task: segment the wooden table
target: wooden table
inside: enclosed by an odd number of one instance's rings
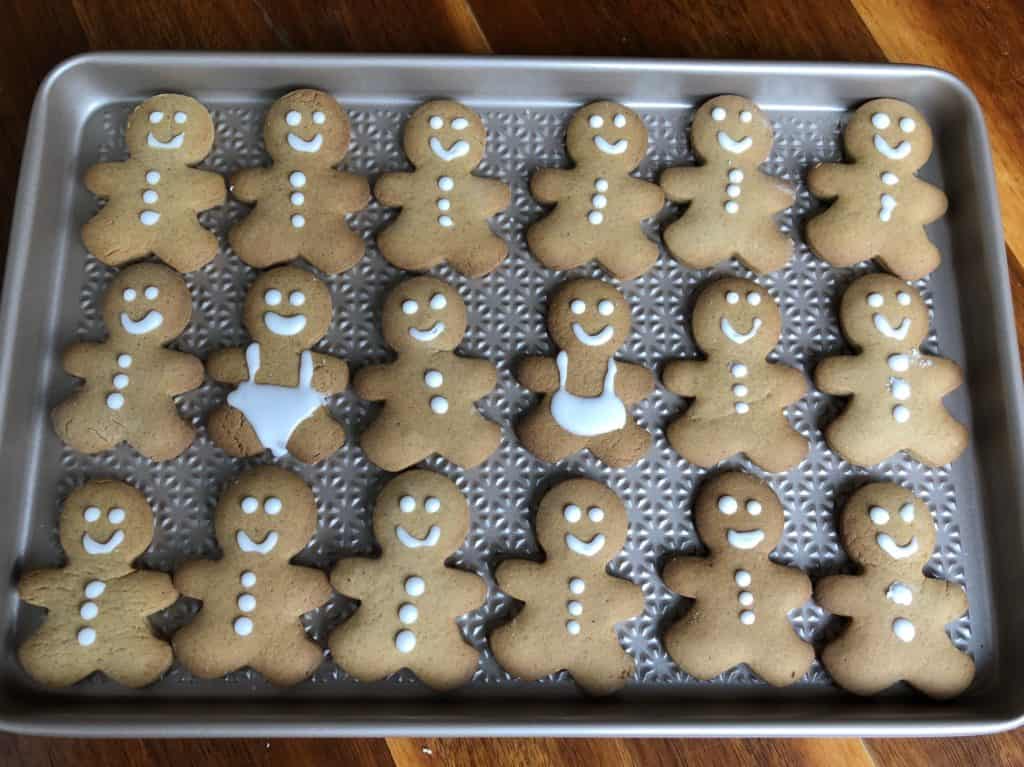
[[[671,2],[620,0],[394,0],[304,3],[300,0],[14,0],[0,26],[0,44],[5,62],[0,73],[0,234],[8,232],[26,126],[35,90],[46,72],[64,58],[83,51],[118,49],[228,49],[351,52],[409,52],[788,59],[909,62],[946,68],[964,79],[977,95],[986,114],[999,181],[1018,331],[1024,321],[1024,265],[1015,254],[1024,254],[1024,9],[1018,0],[980,0],[958,4],[951,0],[752,0],[719,8],[703,7],[695,0]],[[700,741],[440,740],[407,739],[365,740],[83,741],[0,736],[0,765],[76,764],[259,765],[313,764],[430,765],[507,763],[532,767],[551,764],[610,765],[827,765],[835,767],[972,764],[987,767],[1024,764],[1024,735],[1019,732],[974,739],[887,740]]]

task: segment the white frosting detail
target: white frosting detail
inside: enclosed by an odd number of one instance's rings
[[[740,378],[745,378],[748,374],[748,367],[742,363],[732,363],[730,366],[730,372],[733,377]]]
[[[243,612],[252,612],[256,606],[256,599],[252,594],[244,593],[237,598],[237,607]]]
[[[894,329],[888,319],[883,315],[876,312],[873,316],[873,322],[875,327],[882,335],[895,340],[905,340],[911,324],[910,318],[904,317]]]
[[[104,555],[112,553],[125,539],[125,535],[122,530],[118,529],[104,542],[99,542],[94,539],[87,533],[83,534],[82,543],[84,551],[91,555]]]
[[[902,582],[894,581],[888,588],[886,592],[886,598],[893,603],[905,606],[913,604],[913,592],[911,588]]]
[[[150,210],[144,210],[140,213],[139,218],[140,222],[145,226],[152,226],[159,222],[160,218],[160,214],[158,212]]]
[[[730,201],[725,202],[724,207],[725,211],[730,214],[736,214],[739,209],[738,203],[733,200],[728,200]]]
[[[597,554],[604,546],[606,539],[604,535],[600,533],[596,534],[588,541],[584,541],[569,532],[565,537],[565,541],[568,548],[575,553],[584,556],[591,557]]]
[[[744,625],[752,625],[756,620],[756,616],[753,610],[745,610],[740,613],[739,620]]]
[[[434,340],[444,332],[446,326],[444,322],[438,321],[430,328],[426,330],[420,330],[414,327],[408,328],[409,335],[415,340],[421,342],[429,342]]]
[[[911,153],[911,143],[905,140],[900,142],[896,147],[892,147],[886,140],[876,133],[874,136],[874,146],[877,151],[888,159],[897,160],[905,159]]]
[[[168,141],[161,141],[154,136],[152,132],[147,132],[147,143],[149,147],[165,150],[175,150],[179,149],[183,146],[184,136],[184,132],[177,134]]]
[[[585,590],[585,583],[583,579],[574,577],[569,580],[569,589],[573,594],[578,595],[582,594]]]
[[[395,646],[398,651],[404,654],[412,652],[416,645],[416,635],[411,630],[403,629],[396,634],[395,639]]]
[[[440,396],[435,396],[430,399],[429,404],[433,413],[441,415],[447,413],[449,406],[448,400],[444,397]]]
[[[749,571],[741,569],[735,572],[735,576],[734,578],[737,585],[742,588],[746,588],[749,587],[752,581],[752,577]]]
[[[304,140],[292,132],[288,132],[287,137],[287,143],[293,150],[306,153],[315,153],[319,151],[322,145],[322,135],[318,133],[310,140]]]
[[[892,630],[894,635],[900,640],[908,643],[914,640],[916,634],[916,630],[912,622],[905,618],[896,618],[892,624]]]
[[[890,369],[895,372],[906,372],[909,368],[910,359],[908,355],[904,354],[894,354],[887,357],[887,363]]]
[[[623,138],[613,143],[609,142],[600,135],[594,136],[594,142],[600,152],[610,155],[619,155],[624,153],[628,147],[628,140]]]
[[[142,197],[143,203],[152,205],[156,203],[159,199],[159,195],[154,190],[148,189],[143,191]]]
[[[736,344],[743,344],[754,338],[762,326],[762,322],[760,318],[754,318],[751,328],[747,333],[740,333],[735,330],[727,318],[723,317],[720,322],[720,327],[724,335],[732,342]]]
[[[746,136],[738,141],[733,139],[724,131],[717,131],[717,138],[719,145],[725,150],[734,154],[741,154],[747,151],[751,148],[753,142],[751,136]]]
[[[885,193],[880,196],[880,203],[881,207],[879,211],[879,219],[883,222],[891,221],[893,209],[898,205],[896,200],[891,194]]]
[[[887,509],[877,506],[873,506],[869,508],[869,517],[873,524],[880,526],[888,523],[890,519],[890,515]]]
[[[468,154],[470,150],[470,144],[465,140],[459,140],[455,142],[449,147],[445,148],[441,142],[436,136],[431,136],[429,143],[430,149],[442,161],[449,162],[464,156]]]
[[[720,513],[727,515],[731,515],[736,513],[738,509],[738,503],[735,497],[728,495],[724,495],[719,498],[717,502],[717,507]]]
[[[120,321],[124,330],[133,335],[144,335],[158,328],[162,325],[164,319],[162,313],[156,310],[150,310],[139,321],[133,321],[126,312],[120,313]]]
[[[418,608],[414,605],[410,603],[402,603],[399,608],[398,615],[399,619],[402,623],[407,625],[415,623],[418,619]]]
[[[612,339],[614,333],[614,328],[610,325],[606,325],[599,332],[592,334],[588,333],[579,323],[572,323],[572,329],[575,336],[582,344],[595,347],[603,345]]]
[[[912,537],[908,543],[902,546],[898,545],[892,537],[886,533],[880,533],[876,535],[876,543],[884,552],[894,559],[903,559],[915,555],[918,550],[918,545],[916,536]]]
[[[583,606],[581,602],[574,600],[570,600],[567,604],[567,610],[571,616],[578,616],[582,614],[583,610]]]
[[[304,194],[300,192],[292,192],[290,196],[290,201],[293,206],[300,206],[304,204]]]
[[[754,597],[752,593],[748,591],[741,591],[738,595],[738,601],[740,605],[746,607],[750,607],[754,602]]]
[[[909,399],[911,392],[910,384],[904,379],[894,377],[890,377],[889,382],[890,389],[894,398],[901,401]]]
[[[614,358],[609,358],[601,395],[594,397],[585,397],[572,394],[565,388],[568,372],[568,354],[563,350],[555,357],[559,373],[559,388],[553,395],[550,406],[552,415],[557,423],[565,430],[578,436],[596,436],[616,431],[624,427],[626,423],[626,411],[623,402],[615,395],[614,382],[616,371],[616,364]]]
[[[902,404],[900,405],[896,405],[892,410],[892,416],[897,423],[904,423],[908,421],[910,417],[910,412],[908,408]]]
[[[443,176],[438,178],[437,184],[439,189],[444,192],[451,191],[454,187],[454,182],[452,178],[447,176]]]
[[[441,528],[436,525],[432,525],[429,530],[427,535],[422,538],[418,538],[406,531],[404,527],[400,525],[395,528],[396,537],[405,547],[413,549],[423,547],[433,547],[439,542],[441,534]]]
[[[148,170],[145,175],[146,183],[153,185],[158,184],[161,178],[161,175],[158,171],[154,170]]]
[[[887,129],[891,123],[889,116],[883,112],[882,112],[872,114],[871,120],[872,124],[876,129],[883,130]]]
[[[264,314],[263,319],[265,325],[270,331],[276,335],[288,337],[293,336],[301,332],[305,327],[307,321],[305,315],[301,314],[290,316],[284,316],[272,311],[269,311]]]
[[[290,218],[290,222],[293,228],[303,228],[305,225],[305,217],[300,214],[293,214]]]
[[[443,383],[443,376],[438,370],[427,370],[424,376],[424,383],[430,388],[439,388]]]
[[[566,629],[569,634],[573,636],[579,635],[581,631],[581,627],[578,621],[574,620],[570,620],[566,622]]]
[[[728,542],[732,547],[743,550],[748,550],[756,547],[765,539],[765,532],[761,529],[757,529],[746,531],[738,531],[730,528],[727,532],[727,538]]]
[[[96,599],[102,595],[106,588],[105,582],[98,580],[93,580],[87,584],[84,590],[84,596],[90,599]]]
[[[747,403],[743,402],[736,402],[734,405],[734,409],[736,413],[741,415],[749,413],[750,407]]]
[[[289,174],[289,184],[293,187],[300,188],[305,186],[307,179],[304,173],[300,171],[294,171]]]
[[[116,410],[120,410],[125,405],[125,398],[121,393],[115,392],[108,395],[106,399],[106,404],[109,409]]]
[[[274,548],[279,540],[279,534],[275,531],[269,531],[261,542],[254,542],[246,532],[239,529],[236,533],[236,542],[238,547],[242,552],[249,553],[256,553],[261,555],[265,555],[271,552]]]
[[[81,628],[77,633],[77,640],[81,646],[90,646],[96,641],[96,631],[90,627]]]
[[[251,634],[254,628],[253,621],[247,617],[243,616],[235,619],[233,623],[233,628],[236,634],[243,637]]]
[[[119,367],[124,368],[129,368],[132,363],[132,356],[126,353],[118,354],[117,363]]]
[[[80,617],[84,620],[93,620],[98,614],[99,610],[97,605],[91,601],[85,601],[80,607]]]
[[[243,571],[240,577],[240,584],[245,588],[250,588],[254,586],[256,582],[256,575],[251,571]]]
[[[414,597],[420,597],[425,591],[425,583],[424,579],[418,576],[411,576],[405,580],[404,585],[405,590],[408,595]]]
[[[609,185],[608,181],[603,178],[597,178],[594,185],[596,192],[604,193],[608,191]]]
[[[882,183],[886,185],[891,186],[898,184],[899,180],[897,175],[888,171],[886,171],[881,174],[881,179]]]

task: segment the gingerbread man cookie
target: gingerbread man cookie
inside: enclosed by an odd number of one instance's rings
[[[496,387],[496,368],[490,361],[455,355],[454,350],[467,330],[466,306],[454,288],[439,280],[424,276],[400,282],[388,295],[383,308],[382,328],[385,341],[399,353],[395,362],[361,369],[354,378],[354,387],[360,398],[384,402],[382,410],[362,435],[361,446],[372,462],[389,471],[400,471],[435,453],[461,466],[474,467],[484,460],[500,445],[500,428],[477,412],[475,402]]]
[[[499,564],[494,575],[500,590],[525,603],[510,622],[493,630],[488,641],[500,665],[515,676],[531,681],[565,669],[582,689],[593,695],[609,694],[622,687],[634,671],[634,660],[625,652],[616,635],[616,625],[642,613],[645,605],[639,586],[609,574],[606,567],[625,542],[628,525],[627,512],[616,494],[600,483],[589,479],[572,479],[557,484],[542,498],[535,519],[536,540],[546,556],[543,562],[510,559]]]
[[[767,471],[778,472],[795,466],[808,454],[808,441],[792,428],[783,411],[807,392],[807,384],[801,371],[765,359],[780,338],[781,315],[769,292],[750,281],[732,277],[712,282],[700,292],[693,314],[692,331],[697,344],[707,354],[706,360],[678,360],[667,363],[663,372],[663,383],[672,393],[695,398],[684,414],[667,426],[666,435],[672,447],[690,462],[707,468],[740,451]]]
[[[94,194],[107,200],[106,205],[83,227],[82,237],[87,250],[106,265],[119,266],[153,254],[177,271],[186,272],[200,268],[217,256],[218,237],[200,225],[197,217],[200,212],[222,204],[227,200],[224,180],[219,174],[192,168],[209,154],[214,142],[214,124],[205,107],[193,98],[178,94],[162,94],[146,100],[132,112],[126,127],[126,143],[131,158],[122,162],[101,163],[91,167],[85,175],[84,184]]]
[[[666,630],[663,641],[669,654],[684,670],[699,679],[710,679],[742,663],[771,685],[784,686],[800,680],[815,658],[813,648],[798,637],[788,619],[788,612],[803,605],[811,596],[811,580],[800,570],[772,562],[769,556],[782,534],[785,514],[776,496],[766,484],[742,472],[728,472],[714,477],[702,486],[695,501],[694,520],[698,535],[708,550],[707,558],[680,557],[669,560],[661,576],[668,588],[695,601],[680,620]]]
[[[624,296],[610,284],[591,279],[567,281],[557,288],[550,300],[547,321],[549,332],[559,351],[556,357],[526,357],[519,366],[516,377],[525,388],[544,395],[540,403],[519,422],[517,431],[520,441],[537,457],[549,462],[556,462],[585,448],[610,466],[621,467],[633,464],[648,451],[651,441],[650,434],[635,423],[627,408],[649,395],[655,386],[652,373],[641,366],[616,360],[613,353],[624,344],[631,330],[630,307]]]
[[[195,435],[192,426],[179,415],[173,398],[198,387],[203,381],[203,364],[192,355],[163,348],[184,330],[191,316],[191,299],[185,282],[175,272],[157,263],[134,264],[117,274],[103,299],[102,315],[110,337],[101,343],[75,343],[64,351],[61,364],[68,373],[84,380],[82,387],[52,411],[52,423],[57,434],[66,444],[83,453],[97,453],[125,441],[149,459],[160,461],[176,457],[190,445]]]
[[[338,592],[362,601],[355,613],[330,634],[329,645],[336,663],[360,681],[375,681],[404,668],[412,670],[427,685],[437,690],[451,689],[469,681],[478,665],[478,654],[464,639],[455,619],[482,604],[487,590],[481,577],[446,566],[446,559],[461,545],[469,525],[469,513],[465,498],[453,482],[434,472],[415,470],[398,475],[385,485],[377,500],[373,515],[373,531],[380,549],[380,558],[353,557],[340,560],[331,573],[331,583]]]
[[[153,514],[144,496],[134,488],[116,480],[93,480],[74,491],[64,502],[60,523],[60,542],[68,560],[63,568],[30,571],[21,576],[17,588],[23,601],[46,608],[48,612],[40,629],[31,635],[18,649],[19,662],[35,680],[52,687],[70,686],[97,671],[126,686],[141,687],[156,681],[172,665],[171,645],[155,636],[147,617],[173,604],[179,598],[168,575],[160,572],[134,569],[132,562],[147,549],[153,537]]]
[[[588,104],[577,111],[569,123],[566,133],[566,148],[576,167],[569,169],[543,168],[533,175],[530,188],[534,197],[542,203],[555,205],[555,209],[528,229],[527,237],[530,250],[546,268],[562,270],[574,268],[595,259],[615,278],[626,280],[635,278],[647,271],[657,259],[659,247],[644,234],[641,222],[659,212],[664,204],[664,196],[657,185],[630,176],[647,152],[648,132],[642,120],[635,112],[615,102],[603,101]]]
[[[276,101],[269,110],[264,125],[264,143],[273,161],[272,167],[238,171],[231,179],[231,191],[240,201],[256,204],[255,209],[229,232],[229,241],[236,254],[249,265],[262,268],[302,258],[324,272],[339,273],[351,268],[364,254],[364,242],[348,225],[344,217],[365,207],[370,199],[369,186],[365,178],[334,169],[348,151],[350,135],[348,118],[343,108],[328,94],[318,90],[304,89],[290,92]]]
[[[726,94],[707,101],[696,111],[691,130],[691,143],[701,165],[693,167],[672,167],[663,172],[660,182],[669,200],[689,204],[681,218],[667,227],[664,233],[664,241],[671,255],[687,267],[698,269],[709,267],[732,256],[757,273],[771,272],[784,266],[792,254],[793,244],[778,228],[774,216],[792,205],[795,197],[793,189],[780,180],[761,171],[759,166],[770,154],[774,138],[771,123],[751,100]]]
[[[894,99],[878,99],[866,103],[857,110],[844,130],[844,147],[852,163],[820,164],[810,170],[807,179],[812,194],[833,204],[824,212],[807,222],[806,242],[818,256],[834,266],[846,266],[875,257],[884,267],[905,280],[916,280],[936,269],[941,261],[940,252],[928,238],[924,226],[939,219],[947,209],[947,197],[940,189],[918,178],[915,174],[929,159],[933,145],[931,131],[921,114],[909,104]]]
[[[457,101],[429,101],[414,112],[405,125],[403,143],[406,154],[416,171],[384,173],[375,183],[374,194],[383,206],[402,208],[396,220],[379,233],[377,240],[381,255],[394,266],[405,270],[422,271],[444,261],[469,278],[490,273],[507,255],[507,244],[490,230],[489,219],[507,207],[511,199],[509,185],[497,180],[479,177],[472,173],[483,157],[486,143],[486,131],[478,114]]]
[[[286,687],[308,678],[323,660],[323,651],[307,637],[301,622],[302,615],[324,604],[333,594],[323,571],[291,564],[289,560],[305,548],[316,528],[317,506],[312,491],[298,475],[270,464],[243,473],[223,494],[214,513],[215,534],[224,556],[219,561],[201,560],[187,562],[174,573],[175,587],[184,595],[203,601],[197,617],[172,637],[176,656],[195,677],[215,678],[248,666],[273,684]]]
[[[289,454],[306,463],[318,463],[343,446],[346,433],[327,408],[326,397],[343,392],[348,385],[348,369],[345,361],[309,349],[326,334],[331,319],[332,303],[328,288],[309,272],[293,267],[280,267],[260,275],[249,290],[244,307],[243,323],[253,340],[248,346],[213,352],[206,365],[213,380],[237,386],[227,397],[227,403],[212,414],[207,425],[212,440],[230,455],[240,457],[257,455],[269,449],[276,458]]]
[[[815,600],[830,612],[852,619],[841,635],[824,648],[821,660],[838,685],[859,695],[874,695],[903,680],[935,699],[956,696],[969,686],[975,673],[972,658],[955,647],[944,627],[968,611],[968,602],[961,586],[924,575],[922,568],[927,564],[935,541],[935,526],[928,506],[906,489],[891,483],[872,483],[860,488],[848,501],[839,518],[843,544],[851,559],[861,567],[860,575],[830,576],[817,582]]]
[[[864,466],[874,465],[904,449],[917,460],[936,467],[956,460],[968,443],[967,429],[950,415],[941,399],[962,384],[961,368],[950,360],[921,353],[919,347],[928,333],[929,313],[917,290],[903,282],[885,274],[869,274],[854,281],[843,294],[839,315],[843,334],[860,352],[823,359],[815,371],[815,384],[822,392],[850,398],[845,410],[824,430],[829,446],[850,462]]]

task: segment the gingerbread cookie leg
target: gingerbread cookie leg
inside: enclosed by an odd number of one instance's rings
[[[115,681],[127,687],[142,687],[159,678],[173,664],[173,652],[167,643],[154,637],[138,637],[109,660],[101,665],[100,670]]]
[[[915,459],[933,466],[942,466],[950,463],[960,455],[969,438],[967,429],[943,408],[937,408],[932,415],[934,421],[927,431],[934,429],[934,434],[922,433],[913,440],[907,449]]]
[[[64,687],[72,685],[89,675],[95,670],[86,662],[76,662],[76,643],[70,642],[45,623],[41,630],[31,637],[18,648],[18,659],[23,668],[28,669],[32,677],[42,684],[49,687]],[[55,656],[64,659],[59,663],[52,662]]]
[[[941,658],[936,658],[933,662],[923,661],[917,671],[907,675],[906,681],[914,687],[931,697],[940,700],[950,698],[960,694],[971,684],[975,671],[975,664],[969,656],[951,647],[948,651],[943,653]],[[944,670],[943,678],[935,678],[933,663]]]
[[[790,426],[788,421],[783,418],[783,422],[774,430],[770,441],[760,441],[746,447],[745,452],[750,460],[768,472],[782,472],[795,466],[808,455],[808,441]]]
[[[192,675],[206,679],[219,678],[248,664],[249,660],[249,649],[240,642],[222,642],[215,648],[211,647],[210,637],[219,635],[214,621],[200,611],[199,615],[190,623],[175,633],[173,640],[174,655]]]
[[[345,444],[346,434],[344,428],[334,419],[326,409],[321,409],[298,425],[288,442],[288,451],[299,460],[305,463],[318,463],[340,449]]]
[[[360,445],[367,457],[376,465],[388,471],[399,471],[422,461],[433,452],[418,433],[411,433],[405,428],[402,420],[384,409],[364,432],[360,440]],[[405,438],[396,436],[405,433]]]
[[[467,468],[479,465],[499,447],[501,439],[501,430],[498,425],[481,417],[472,417],[472,426],[464,431],[457,428],[456,433],[474,434],[473,440],[455,441],[438,450],[439,454],[454,463]]]
[[[306,679],[315,672],[324,660],[323,650],[311,641],[300,622],[292,625],[282,626],[275,640],[266,644],[258,656],[250,661],[249,665],[267,679],[270,683],[280,687],[292,686]]]
[[[900,681],[901,675],[884,663],[865,662],[861,649],[865,647],[877,646],[876,632],[862,630],[852,623],[840,637],[826,646],[821,653],[822,662],[835,682],[841,687],[861,695],[873,695],[883,691]]]
[[[741,446],[733,445],[731,441],[726,441],[714,422],[707,422],[681,417],[669,424],[666,430],[666,436],[673,448],[686,460],[703,467],[710,467],[741,450]]]
[[[787,630],[792,635],[792,639],[787,639],[777,645],[765,645],[759,655],[747,661],[752,671],[773,686],[787,686],[800,680],[810,667],[814,660],[814,650],[812,646],[802,641],[794,632],[786,616],[781,616],[781,620],[785,621],[785,625],[779,625],[776,636],[787,636]]]
[[[554,420],[543,404],[531,411],[518,422],[515,429],[517,437],[526,449],[540,459],[553,464],[583,449],[589,443],[587,438],[570,435]]]
[[[154,408],[165,412],[156,422],[160,424],[160,431],[144,428],[140,423],[140,428],[133,429],[127,438],[139,453],[155,461],[169,460],[178,456],[191,444],[195,436],[193,428],[179,417],[173,402],[169,402],[163,408]]]
[[[743,662],[743,654],[739,649],[724,645],[721,641],[721,636],[716,627],[709,623],[688,623],[690,617],[688,613],[681,621],[673,625],[665,632],[663,642],[666,650],[670,656],[683,671],[700,680],[711,679]],[[711,646],[716,648],[713,653],[708,653]]]
[[[82,406],[86,400],[80,395],[74,395],[55,407],[52,414],[52,421],[55,431],[64,442],[74,449],[87,454],[94,454],[114,447],[124,438],[123,427],[109,418],[106,413]]]
[[[208,421],[208,432],[215,443],[231,457],[246,457],[261,454],[265,449],[256,433],[243,414],[237,409],[224,405],[212,413]]]
[[[631,465],[644,456],[650,448],[651,442],[651,435],[629,418],[625,426],[620,431],[594,438],[588,444],[589,450],[599,459],[610,466],[617,468],[622,468]]]

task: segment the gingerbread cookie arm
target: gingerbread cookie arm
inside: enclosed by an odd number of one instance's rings
[[[473,177],[475,190],[482,214],[488,218],[495,215],[508,207],[511,202],[511,194],[510,187],[500,180],[488,178]]]
[[[558,387],[558,370],[554,359],[546,357],[534,356],[523,358],[517,368],[516,377],[520,384],[529,390],[538,393],[551,393],[556,391]]]
[[[812,597],[812,584],[809,577],[802,571],[797,568],[771,563],[780,582],[786,586],[786,595],[793,600],[789,609],[793,609],[801,606]],[[782,589],[776,589],[781,593]]]
[[[500,562],[495,571],[494,576],[500,590],[505,593],[523,602],[524,595],[529,594],[536,582],[540,563],[522,559],[511,559]]]
[[[860,576],[839,575],[826,577],[818,581],[813,591],[815,601],[831,613],[843,616],[851,616],[861,614],[865,599],[864,592],[864,579]]]
[[[230,176],[230,190],[234,197],[246,203],[256,203],[264,194],[265,181],[270,174],[267,168],[244,169]]]
[[[855,167],[847,164],[839,163],[824,163],[817,165],[810,169],[807,176],[808,188],[814,196],[823,199],[833,199],[839,196],[847,185],[853,182],[848,177],[856,173]]]
[[[808,382],[801,371],[778,363],[773,363],[772,367],[778,377],[778,383],[773,392],[773,396],[779,403],[780,407],[785,407],[794,403],[806,394],[808,390]]]
[[[857,371],[858,366],[856,356],[841,355],[827,358],[819,363],[814,373],[815,386],[821,391],[825,393],[842,396],[853,394],[858,382],[861,378]]]
[[[452,597],[447,602],[457,617],[476,609],[482,605],[487,591],[485,583],[481,577],[475,573],[466,571],[451,567],[446,567],[443,577],[443,586]]]
[[[164,368],[165,374],[163,381],[166,393],[175,396],[195,389],[201,385],[204,379],[204,367],[202,361],[190,354],[174,351],[168,351],[167,363]]]
[[[664,170],[659,179],[660,186],[667,198],[674,202],[689,202],[696,198],[704,190],[705,184],[703,177],[704,165],[694,167],[672,167]]]
[[[376,401],[385,400],[391,398],[391,383],[394,379],[391,371],[393,364],[385,364],[366,367],[357,371],[353,379],[353,387],[360,398],[369,401]]]
[[[67,591],[67,584],[63,570],[57,569],[47,569],[28,572],[21,577],[17,587],[19,596],[23,601],[49,609],[51,607],[49,600],[52,595],[59,595]]]
[[[348,366],[344,361],[338,358],[318,353],[313,353],[314,371],[312,381],[313,388],[326,395],[341,394],[348,386],[349,377]]]
[[[565,194],[565,184],[572,172],[559,169],[543,168],[534,173],[530,181],[530,191],[533,197],[543,204],[554,204],[559,202]]]
[[[671,559],[664,567],[661,578],[667,587],[680,595],[695,598],[699,597],[705,573],[710,569],[709,560],[705,559],[682,556]]]
[[[138,607],[141,614],[147,616],[164,609],[175,603],[179,597],[179,593],[174,587],[171,577],[166,573],[154,571],[137,571],[124,577],[121,581],[126,591],[132,594],[133,598],[138,600]]]
[[[617,379],[615,388],[620,394],[625,404],[630,405],[643,400],[653,391],[655,382],[653,373],[643,366],[631,363],[617,362]]]
[[[227,384],[237,384],[248,379],[248,369],[245,357],[245,351],[241,348],[237,347],[215,351],[211,354],[206,363],[206,371],[214,381]]]
[[[413,173],[399,172],[381,174],[373,188],[373,194],[381,204],[387,207],[403,207],[407,205]]]
[[[183,563],[173,574],[172,579],[174,588],[183,596],[203,600],[207,599],[207,588],[212,584],[216,584],[219,562],[208,560],[194,560]]]
[[[379,560],[363,556],[351,556],[339,560],[332,569],[329,580],[331,586],[337,592],[349,598],[362,601],[373,587],[380,564]]]
[[[220,174],[208,171],[192,170],[189,174],[189,183],[196,197],[195,207],[196,211],[203,211],[224,204],[227,197],[227,193],[224,179]]]
[[[319,569],[291,565],[289,572],[289,579],[290,593],[288,602],[289,606],[293,606],[300,615],[320,607],[332,597],[334,592],[329,583],[327,576]]]
[[[948,196],[939,188],[926,182],[920,181],[921,189],[917,193],[914,203],[920,209],[924,224],[932,223],[944,215],[948,207]]]
[[[359,211],[367,205],[371,197],[369,182],[362,176],[350,173],[340,172],[332,187],[335,194],[335,200],[343,213]]]
[[[464,380],[469,389],[469,394],[475,399],[485,396],[495,388],[497,381],[497,369],[495,365],[486,359],[474,358],[457,358],[465,367],[465,376]]]
[[[777,211],[781,211],[792,206],[795,200],[796,193],[793,187],[777,178],[772,176],[767,176],[768,183],[764,195],[767,201],[769,201],[773,210]]]
[[[665,365],[662,375],[662,381],[667,389],[681,396],[692,397],[696,395],[701,387],[702,369],[706,362],[693,360],[674,360]]]
[[[603,587],[608,595],[607,601],[613,622],[617,624],[634,618],[644,612],[645,606],[644,598],[640,587],[631,581],[611,575],[611,580]]]
[[[633,178],[629,189],[631,204],[635,206],[637,214],[642,218],[648,218],[658,213],[665,204],[665,195],[663,189],[657,184]]]
[[[87,171],[83,180],[85,185],[88,190],[99,197],[108,198],[115,194],[121,185],[120,178],[125,172],[124,163],[118,162],[109,162],[93,165]]]
[[[78,378],[85,378],[90,370],[90,364],[101,349],[102,344],[90,343],[75,343],[65,349],[62,355],[62,366],[67,373]]]
[[[922,355],[922,360],[930,365],[929,375],[939,383],[939,396],[944,396],[960,387],[963,381],[962,371],[958,364],[949,359],[927,355]]]
[[[944,624],[956,620],[967,612],[969,608],[966,591],[958,584],[927,577],[923,582],[921,588],[923,600],[927,600],[927,604],[934,605],[934,611]]]

